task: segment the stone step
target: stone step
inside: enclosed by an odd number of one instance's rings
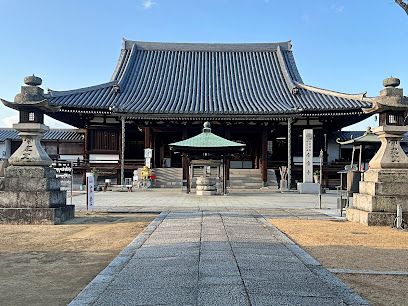
[[[180,188],[182,185],[182,168],[156,168],[155,170],[154,168],[154,173],[157,177],[155,187],[162,188]]]
[[[373,169],[366,171],[364,174],[364,181],[371,182],[388,182],[392,183],[396,182],[401,183],[408,182],[408,170],[401,169],[385,170],[374,170]]]
[[[230,182],[230,188],[233,189],[258,189],[263,187],[263,183],[248,183],[238,184],[234,184]]]
[[[0,207],[7,208],[39,208],[58,207],[66,205],[66,191],[0,191]]]
[[[396,213],[374,212],[369,212],[362,210],[357,209],[353,208],[348,208],[346,213],[346,217],[348,221],[356,222],[371,226],[388,226],[392,225],[396,216]],[[408,217],[408,213],[403,215],[404,218]]]
[[[4,190],[10,190],[17,191],[21,190],[28,191],[42,191],[46,190],[49,191],[53,190],[58,191],[60,190],[60,181],[56,178],[44,178],[28,179],[25,177],[9,177],[4,180]]]
[[[408,193],[407,182],[399,183],[401,182],[393,182],[395,183],[388,182],[384,183],[382,182],[360,181],[359,184],[359,193],[363,194],[372,195],[372,196],[377,195],[401,196],[407,196],[408,199]]]
[[[264,181],[260,178],[248,178],[234,177],[230,177],[230,181],[233,181],[238,183],[241,182],[262,182]]]
[[[353,207],[362,210],[369,212],[388,212],[395,213],[396,211],[397,204],[401,204],[404,211],[408,211],[408,197],[381,196],[374,196],[366,194],[356,193],[353,196]]]

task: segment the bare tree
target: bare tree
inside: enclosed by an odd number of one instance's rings
[[[406,13],[408,16],[408,3],[404,0],[395,0],[395,1]]]

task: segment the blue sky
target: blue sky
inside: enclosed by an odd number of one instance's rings
[[[377,95],[382,86],[382,81],[385,77],[394,76],[401,78],[401,86],[408,90],[408,16],[391,0],[300,0],[292,1],[270,0],[118,0],[114,1],[90,0],[56,0],[21,1],[0,0],[1,21],[0,34],[0,97],[11,100],[19,90],[25,75],[35,74],[43,78],[43,88],[66,90],[98,84],[109,80],[119,54],[122,37],[134,40],[180,42],[271,42],[292,40],[294,53],[299,70],[306,84],[348,93],[357,93],[367,91],[370,96]],[[8,126],[17,121],[16,113],[0,105],[0,127]],[[371,119],[350,129],[365,129],[366,125],[376,126],[376,122]],[[62,127],[56,121],[46,120],[53,127]]]

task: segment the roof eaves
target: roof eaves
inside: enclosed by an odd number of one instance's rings
[[[58,91],[50,89],[48,89],[48,93],[46,96],[47,98],[51,98],[64,96],[82,93],[95,90],[102,89],[113,86],[118,84],[119,83],[115,80],[110,82],[109,82],[87,87],[72,90],[62,91]]]
[[[326,95],[334,96],[336,97],[348,99],[355,100],[363,102],[371,102],[373,98],[367,97],[366,96],[367,92],[356,94],[352,94],[342,93],[325,89],[324,89],[301,83],[294,81],[296,82],[294,82],[296,86],[305,90]]]

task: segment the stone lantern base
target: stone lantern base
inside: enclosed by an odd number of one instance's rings
[[[396,215],[397,204],[401,204],[404,212],[403,218],[408,219],[408,190],[407,186],[408,176],[408,169],[371,169],[364,173],[364,180],[360,182],[359,189],[359,193],[354,194],[353,199],[353,206],[348,209],[346,213],[347,220],[362,223],[371,226],[392,226],[394,222]]]
[[[74,205],[66,205],[66,191],[60,191],[60,184],[56,176],[56,170],[47,166],[10,166],[5,169],[5,174],[4,178],[0,178],[0,224],[58,224],[74,217]]]

